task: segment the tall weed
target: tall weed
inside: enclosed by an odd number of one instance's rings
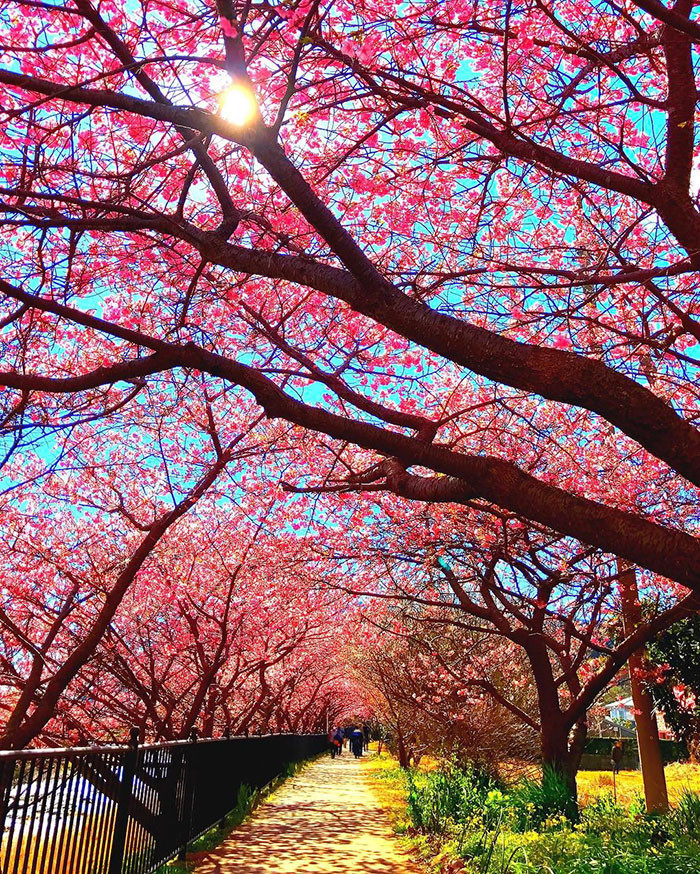
[[[700,837],[700,794],[689,789],[685,789],[677,803],[673,815],[675,824],[681,832],[696,837]]]
[[[525,779],[512,790],[510,797],[515,827],[521,830],[537,828],[558,817],[563,817],[573,822],[577,821],[579,817],[578,807],[565,777],[558,771],[550,767],[544,767],[541,781]]]
[[[407,793],[408,811],[413,827],[420,831],[430,833],[442,833],[451,824],[468,822],[476,813],[483,813],[488,807],[487,802],[489,795],[499,791],[496,781],[474,768],[460,769],[455,763],[447,762],[440,771],[419,775],[414,772],[409,772],[407,778]]]

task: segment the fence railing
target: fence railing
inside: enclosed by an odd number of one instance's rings
[[[284,772],[286,766],[316,755],[328,747],[325,735],[269,735],[144,745],[116,746],[0,752],[0,874],[149,874],[174,857],[183,854],[189,842],[220,822],[236,805],[241,785],[260,790]]]

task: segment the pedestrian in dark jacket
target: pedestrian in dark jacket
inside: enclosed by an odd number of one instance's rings
[[[364,737],[362,729],[356,727],[350,735],[350,745],[355,758],[362,757]]]

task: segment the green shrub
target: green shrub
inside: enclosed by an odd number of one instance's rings
[[[581,813],[581,827],[590,833],[602,835],[611,838],[623,833],[628,835],[639,819],[638,813],[627,808],[615,801],[611,792],[597,798],[586,806]]]
[[[407,800],[409,817],[414,828],[421,832],[436,833],[444,832],[451,824],[467,822],[477,814],[491,818],[499,808],[499,801],[503,796],[499,785],[494,779],[474,768],[460,768],[453,762],[448,762],[438,771],[420,775],[412,771],[407,774]]]
[[[578,808],[567,781],[561,773],[550,767],[544,767],[541,781],[524,780],[514,788],[510,794],[514,825],[520,830],[527,830],[540,827],[547,822],[562,817],[572,821],[577,821],[579,816]]]
[[[451,762],[435,773],[409,772],[406,778],[411,821],[424,852],[438,852],[442,862],[458,857],[465,861],[467,874],[698,874],[700,870],[700,795],[686,790],[675,810],[665,815],[646,815],[641,795],[628,808],[616,802],[610,794],[599,797],[580,812],[572,810],[572,799],[566,783],[557,772],[545,771],[541,784],[525,780],[509,790],[472,769],[461,769]]]

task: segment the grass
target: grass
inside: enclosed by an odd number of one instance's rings
[[[406,772],[398,767],[394,758],[386,752],[381,752],[383,754],[370,757],[366,762],[363,773],[372,790],[386,811],[390,814],[395,826],[406,820]]]
[[[681,763],[666,765],[665,771],[669,797],[672,804],[677,803],[686,789],[700,793],[700,765]],[[610,771],[580,771],[577,779],[580,803],[584,806],[613,792],[613,778]],[[638,771],[622,771],[617,776],[617,796],[620,803],[627,806],[633,803],[638,797],[643,795],[642,774]]]
[[[517,787],[474,786],[458,774],[436,775],[434,766],[406,775],[389,755],[371,759],[366,770],[376,795],[393,817],[395,830],[428,871],[443,874],[660,874],[698,874],[700,864],[700,766],[674,764],[665,768],[674,811],[666,817],[648,816],[643,812],[641,774],[625,771],[619,777],[618,805],[612,799],[612,775],[608,772],[582,772],[578,783],[583,809],[571,819],[561,814],[545,814],[541,790],[534,782],[521,781]]]

